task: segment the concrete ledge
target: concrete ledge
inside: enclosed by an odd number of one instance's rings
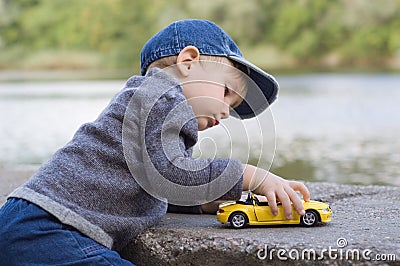
[[[145,231],[132,243],[124,251],[123,256],[140,265],[281,265],[289,263],[295,265],[400,265],[400,188],[384,186],[356,186],[327,183],[306,183],[312,194],[312,199],[320,199],[329,203],[333,210],[333,222],[312,228],[306,228],[298,226],[274,226],[252,227],[239,230],[235,230],[217,222],[215,215],[201,215],[167,214],[157,226]],[[31,168],[11,169],[0,166],[0,204],[4,203],[7,195],[26,180],[37,168]],[[346,239],[347,245],[342,248],[338,248],[337,241],[340,237]],[[266,259],[258,259],[257,254],[264,255],[265,246],[268,250]],[[371,250],[368,256],[371,260],[362,259],[362,252]],[[307,254],[313,250],[316,252],[315,258],[308,259]],[[279,250],[285,250],[286,254],[279,254],[283,258],[287,258],[287,262],[278,257]],[[375,261],[377,255],[386,256],[386,260]],[[352,255],[354,250],[359,252],[360,259]],[[292,259],[288,256],[296,257],[299,252],[299,260]],[[300,256],[303,251],[305,259]],[[332,255],[328,253],[330,247]]]
[[[334,215],[331,223],[311,228],[306,228],[298,226],[273,226],[251,227],[239,230],[235,230],[217,222],[215,215],[201,215],[167,214],[159,225],[144,232],[124,251],[124,256],[139,265],[282,265],[287,263],[298,265],[400,265],[400,229],[399,225],[400,201],[400,188],[383,186],[356,186],[325,183],[306,183],[311,191],[313,199],[320,199],[329,203],[333,209]]]

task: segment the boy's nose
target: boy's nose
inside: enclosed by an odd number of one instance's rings
[[[229,106],[225,104],[221,112],[221,119],[223,119],[228,118],[230,114],[230,110]]]

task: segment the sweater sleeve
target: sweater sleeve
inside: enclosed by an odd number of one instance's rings
[[[146,176],[152,180],[151,192],[168,199],[169,203],[188,206],[199,205],[217,199],[239,199],[242,191],[242,165],[239,160],[218,158],[194,159],[191,154],[192,148],[197,143],[197,121],[191,108],[187,104],[180,87],[178,86],[164,93],[153,106],[146,119],[145,124],[143,156],[145,164]]]

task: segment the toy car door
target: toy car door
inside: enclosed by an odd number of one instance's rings
[[[274,216],[272,213],[270,208],[266,202],[264,202],[260,203],[257,199],[255,199],[254,208],[255,214],[257,218],[257,221],[261,222],[274,221],[280,221],[284,219],[284,213],[283,209],[278,206],[278,215]]]

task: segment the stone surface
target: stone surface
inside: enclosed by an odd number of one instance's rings
[[[299,226],[254,226],[238,230],[232,229],[227,225],[223,225],[216,221],[216,215],[167,214],[158,225],[145,231],[132,243],[124,251],[123,256],[140,265],[281,265],[289,263],[296,265],[400,265],[400,188],[384,186],[357,186],[326,183],[306,183],[312,194],[312,199],[318,199],[329,203],[333,211],[332,222],[311,228],[307,228]],[[35,169],[9,169],[2,167],[0,171],[0,204],[4,203],[7,194],[27,179]],[[381,257],[385,260],[376,260]]]
[[[311,228],[307,228],[299,226],[254,226],[238,230],[232,229],[227,225],[223,225],[216,221],[216,215],[167,214],[159,225],[146,231],[137,238],[136,242],[129,245],[124,255],[140,265],[280,265],[286,263],[304,265],[400,265],[400,229],[399,225],[400,201],[400,188],[396,187],[374,186],[356,186],[325,183],[307,183],[314,199],[319,199],[329,203],[334,213],[332,222]],[[379,257],[386,259],[378,261]]]

